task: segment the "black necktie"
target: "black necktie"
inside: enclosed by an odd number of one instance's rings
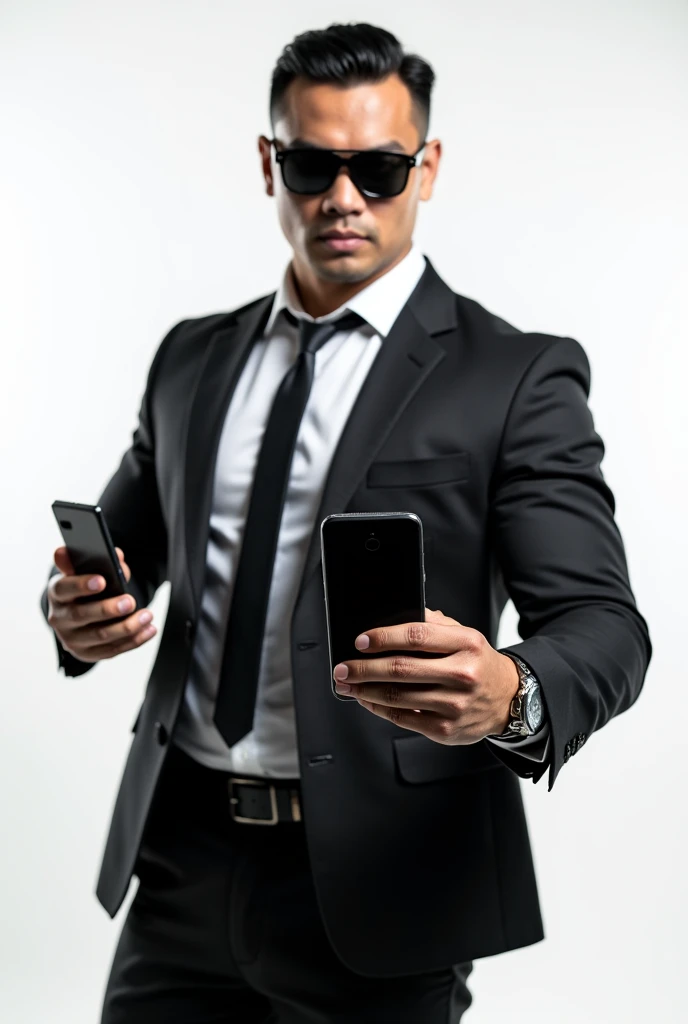
[[[365,321],[357,314],[351,313],[324,323],[316,323],[298,318],[285,310],[286,317],[300,328],[300,351],[296,361],[285,375],[276,394],[265,430],[257,463],[231,601],[213,722],[230,748],[252,729],[263,641],[263,636],[279,530],[297,435],[314,376],[315,351],[339,330],[351,330]]]

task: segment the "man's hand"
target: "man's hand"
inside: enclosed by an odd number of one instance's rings
[[[95,662],[113,657],[123,652],[139,646],[156,635],[156,627],[150,624],[153,614],[147,610],[125,615],[136,607],[132,596],[111,598],[84,603],[79,602],[78,598],[96,593],[105,587],[104,577],[96,575],[75,575],[66,546],[55,549],[53,561],[62,574],[51,577],[48,586],[49,614],[47,620],[67,652],[84,662]],[[127,582],[132,572],[124,560],[124,552],[119,548],[115,548]],[[95,579],[98,584],[94,587],[90,585]],[[126,602],[126,607],[120,607],[120,602]],[[116,618],[117,622],[103,623]]]
[[[381,656],[343,662],[334,667],[334,675],[337,691],[355,697],[363,707],[397,725],[425,735],[430,739],[448,745],[468,745],[479,741],[485,737],[502,733],[508,725],[510,704],[519,687],[518,669],[512,659],[495,650],[481,633],[436,610],[425,608],[426,621],[372,629],[361,635],[369,637],[369,646],[364,648],[357,637],[356,648]],[[430,659],[413,657],[418,650],[441,653],[445,656]],[[384,656],[384,650],[406,650],[408,655]],[[349,668],[345,682],[341,683],[338,678],[342,666]]]

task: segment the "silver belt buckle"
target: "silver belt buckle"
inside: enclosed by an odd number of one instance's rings
[[[229,778],[230,813],[233,819],[238,822],[256,825],[273,825],[277,824],[279,820],[276,797],[276,791],[274,785],[268,784],[270,796],[270,802],[272,815],[271,818],[251,818],[243,817],[237,814],[235,809],[238,803],[238,797],[235,796],[233,788],[235,784],[248,785],[252,785],[264,788],[265,784],[253,779]]]

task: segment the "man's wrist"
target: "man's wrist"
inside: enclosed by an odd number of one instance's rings
[[[540,733],[546,719],[541,694],[540,683],[532,669],[513,653],[508,651],[498,652],[510,660],[514,666],[518,680],[516,691],[510,702],[508,720],[503,732],[490,734],[489,738],[517,742]]]
[[[509,725],[512,719],[511,712],[512,704],[518,693],[520,687],[521,677],[516,662],[501,651],[498,652],[504,660],[503,667],[510,684],[507,688],[507,695],[506,704],[503,710],[501,717],[495,725],[495,731],[488,735],[502,738],[506,735],[512,735],[509,731]]]

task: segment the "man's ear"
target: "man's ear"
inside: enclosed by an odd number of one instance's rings
[[[432,196],[434,183],[438,172],[442,151],[441,143],[439,139],[434,139],[426,143],[421,166],[421,173],[422,177],[419,192],[419,199],[422,201],[428,201]]]
[[[261,166],[265,182],[266,194],[270,196],[274,196],[274,185],[272,169],[271,156],[272,146],[266,136],[260,135],[258,141],[258,145],[261,162]]]

